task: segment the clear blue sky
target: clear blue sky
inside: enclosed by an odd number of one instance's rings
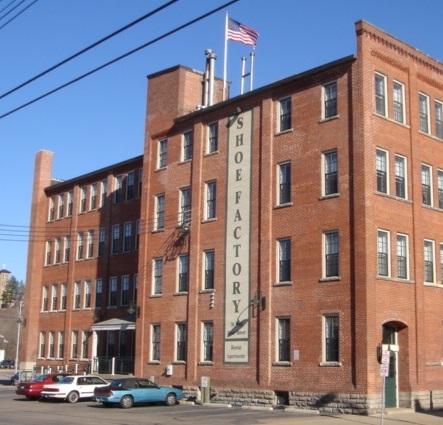
[[[68,179],[142,154],[146,100],[146,75],[179,64],[203,71],[205,59],[204,51],[209,48],[217,54],[216,75],[223,77],[224,10],[20,111],[0,120],[0,269],[4,266],[20,280],[26,281],[27,248],[34,160],[36,151],[44,149],[55,152],[53,177]],[[443,61],[441,26],[443,15],[443,0],[279,0],[241,0],[227,9],[231,17],[257,30],[260,34],[256,51],[254,88],[257,88],[280,79],[346,56],[356,52],[354,22],[364,19],[438,60]],[[39,0],[19,17],[0,30],[0,95],[166,2],[166,0]],[[220,0],[180,0],[165,11],[143,22],[39,80],[0,101],[1,115],[127,52],[224,3]],[[232,95],[239,94],[241,55],[249,58],[250,48],[239,43],[229,42],[228,79],[232,81]],[[0,10],[8,4],[10,0],[0,0]],[[0,20],[0,27],[7,21],[7,17]]]

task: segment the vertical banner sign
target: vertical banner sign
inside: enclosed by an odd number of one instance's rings
[[[244,364],[249,362],[250,270],[251,197],[252,173],[252,111],[247,111],[231,117],[230,116],[228,134],[227,183],[226,222],[225,266],[224,347],[224,363],[235,364]]]

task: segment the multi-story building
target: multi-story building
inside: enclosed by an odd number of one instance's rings
[[[0,305],[1,303],[1,297],[9,281],[11,274],[12,273],[4,268],[0,270]]]
[[[208,382],[217,392],[216,400],[247,404],[276,404],[364,413],[380,409],[384,390],[388,407],[442,408],[443,402],[443,196],[443,65],[368,23],[356,22],[357,54],[290,77],[222,102],[221,81],[180,65],[149,76],[144,158],[136,159],[65,182],[50,186],[49,154],[38,154],[31,225],[44,229],[44,240],[30,244],[26,315],[31,318],[23,353],[28,363],[47,364],[51,333],[65,332],[65,343],[72,346],[74,331],[80,341],[96,341],[84,357],[98,359],[96,371],[110,355],[122,356],[111,333],[135,328],[134,374],[154,377],[157,382],[181,385],[190,393]],[[143,168],[142,200],[111,204],[103,210],[80,212],[84,186],[88,200],[92,183],[107,179],[109,187],[119,188],[118,176]],[[139,250],[113,254],[114,227],[139,220]],[[88,239],[87,232],[106,228],[103,259],[95,252],[90,261],[74,257]],[[91,294],[99,294],[97,283],[101,282],[103,308],[75,309],[76,295],[83,294],[89,279]],[[73,190],[74,213],[56,221],[60,194]],[[57,237],[63,246],[65,236],[70,236],[73,251],[65,265],[54,262]],[[123,276],[138,277],[137,297],[121,303]],[[66,284],[67,308],[48,308],[50,298]],[[127,305],[134,308],[132,319],[125,318]],[[111,304],[117,287],[116,305]],[[66,364],[73,356],[63,355]]]

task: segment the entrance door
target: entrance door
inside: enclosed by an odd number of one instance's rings
[[[390,350],[389,376],[385,378],[385,407],[397,407],[397,393],[398,395],[397,386],[398,381],[397,360],[398,355],[397,334],[396,330],[394,327],[387,325],[383,325],[383,336],[382,345],[389,345],[388,349]]]

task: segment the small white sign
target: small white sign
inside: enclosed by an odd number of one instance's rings
[[[293,353],[293,359],[294,361],[298,361],[300,359],[299,354],[299,350],[294,350]]]
[[[380,376],[385,378],[389,376],[389,364],[381,364],[380,367]]]
[[[209,386],[208,377],[201,377],[201,385],[203,388],[207,388]]]
[[[390,351],[388,350],[383,350],[382,353],[382,362],[383,366],[385,364],[389,365],[390,361]]]

